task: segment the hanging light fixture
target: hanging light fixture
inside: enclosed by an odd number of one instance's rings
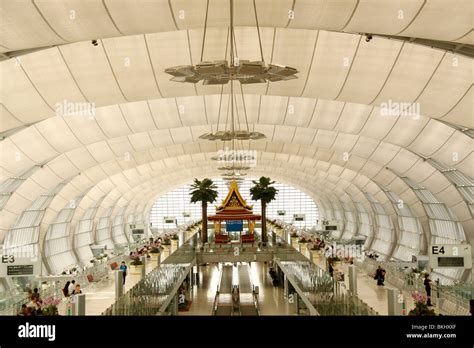
[[[255,0],[253,0],[253,5],[261,57],[261,61],[255,61],[235,59],[232,48],[235,42],[233,19],[233,0],[230,0],[230,43],[231,47],[230,64],[227,60],[203,61],[203,56],[207,27],[207,19],[208,15],[209,1],[207,3],[201,57],[200,63],[193,65],[186,65],[176,66],[165,69],[165,72],[173,76],[170,80],[172,81],[186,83],[197,83],[202,81],[204,85],[223,85],[233,80],[237,80],[242,84],[250,84],[283,81],[296,79],[297,69],[279,64],[266,64],[264,59]]]

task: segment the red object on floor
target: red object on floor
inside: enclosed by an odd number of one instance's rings
[[[244,243],[253,243],[255,241],[254,236],[253,234],[250,234],[246,235],[241,235],[241,242]]]
[[[227,243],[231,240],[230,239],[228,235],[223,235],[219,234],[215,236],[215,243]]]
[[[186,312],[189,311],[192,304],[192,301],[187,301],[186,299],[185,306],[179,307],[178,306],[178,311],[182,312]]]

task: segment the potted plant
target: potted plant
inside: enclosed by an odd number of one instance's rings
[[[415,304],[415,308],[411,310],[410,311],[408,315],[411,316],[436,316],[436,314],[434,310],[428,307],[427,302],[427,297],[423,294],[419,292],[415,292],[411,294]]]
[[[151,260],[158,260],[158,258],[161,252],[160,248],[156,246],[153,246],[149,252],[149,254],[151,258]]]
[[[54,296],[49,296],[45,298],[44,298],[41,304],[41,312],[43,316],[55,316],[59,315],[58,312],[58,307],[61,302],[61,299],[53,297]]]
[[[315,262],[319,261],[321,256],[321,249],[319,245],[314,243],[312,243],[309,249],[310,251],[312,261]]]
[[[296,245],[299,239],[299,237],[296,231],[294,231],[290,233],[291,245]]]
[[[307,250],[308,240],[306,238],[302,237],[301,237],[298,242],[299,244],[299,251],[301,252],[305,252],[303,251]]]
[[[177,248],[179,243],[179,236],[176,234],[175,234],[171,236],[171,242],[173,247]]]
[[[337,256],[332,256],[334,257],[329,257],[328,260],[329,263],[332,264],[334,271],[339,271],[341,269],[342,263],[341,259]]]
[[[130,264],[130,273],[133,274],[141,274],[142,270],[142,269],[144,266],[143,262],[141,261],[139,257],[135,257]]]

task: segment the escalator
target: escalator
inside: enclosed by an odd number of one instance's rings
[[[219,316],[241,315],[248,316],[255,316],[259,315],[258,306],[258,302],[255,297],[251,280],[251,272],[250,267],[246,264],[242,264],[238,266],[223,265],[221,269],[220,280],[219,286],[216,295],[214,310],[214,315]]]

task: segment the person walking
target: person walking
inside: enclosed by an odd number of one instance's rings
[[[377,285],[380,286],[384,286],[384,283],[386,271],[379,265],[375,273],[374,279],[378,280],[377,281]]]
[[[432,306],[431,299],[431,279],[430,279],[428,274],[425,274],[424,285],[427,296],[427,306]]]
[[[125,261],[122,261],[120,268],[120,269],[123,273],[123,284],[124,286],[125,282],[127,274],[127,267]]]
[[[73,294],[73,293],[75,289],[75,280],[72,280],[69,285],[68,288],[68,293],[69,295]]]

